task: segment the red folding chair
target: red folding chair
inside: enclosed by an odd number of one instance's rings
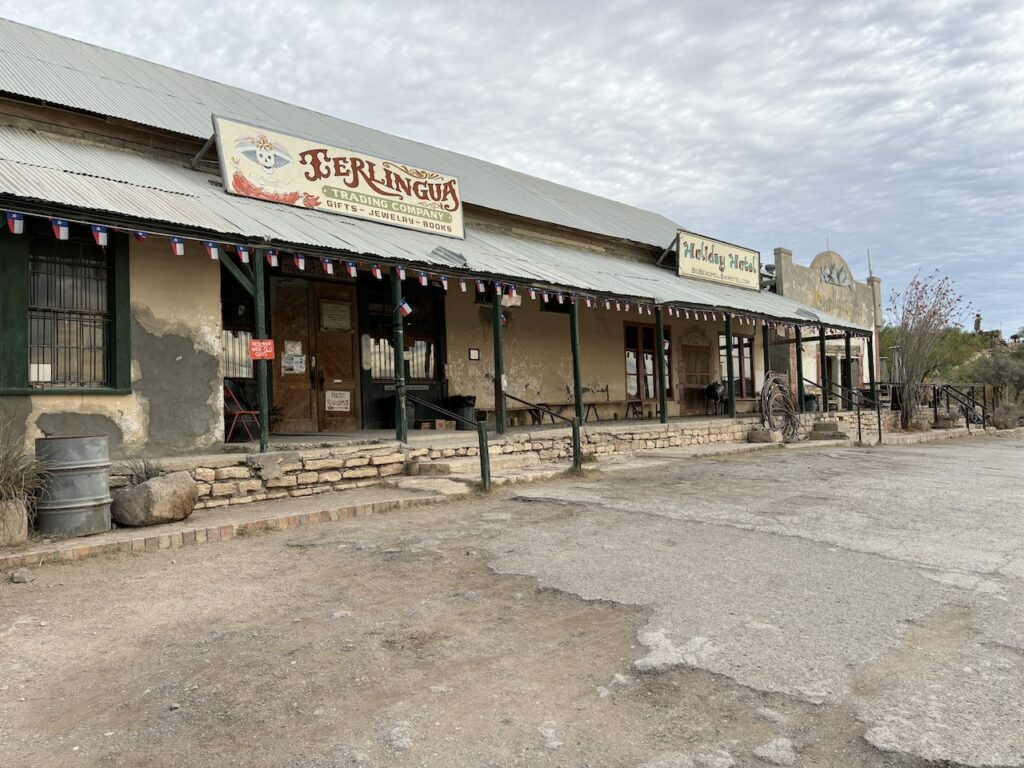
[[[255,439],[246,421],[246,417],[251,419],[253,426],[258,432],[260,424],[257,410],[246,409],[238,399],[230,385],[225,382],[224,391],[224,397],[225,413],[232,418],[225,442],[231,442],[235,430],[241,419],[241,426],[245,431],[250,442]]]

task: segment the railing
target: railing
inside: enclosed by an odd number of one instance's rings
[[[581,470],[582,466],[582,456],[580,438],[580,425],[579,418],[575,416],[571,418],[566,417],[538,404],[533,403],[511,395],[507,393],[503,393],[506,400],[512,400],[540,412],[546,413],[554,419],[556,418],[571,425],[572,431],[573,465],[575,470]]]
[[[405,399],[418,405],[432,410],[446,417],[461,423],[470,425],[476,428],[478,436],[481,482],[482,490],[488,492],[491,488],[491,478],[487,427],[486,423],[473,420],[447,410],[439,406],[405,392]]]
[[[973,386],[971,396],[952,385],[948,384],[941,385],[941,390],[945,392],[947,399],[951,396],[958,404],[964,413],[966,425],[969,433],[972,417],[976,417],[976,408],[981,408],[981,424],[983,429],[989,425],[989,410],[987,404],[987,399],[983,394],[983,401],[980,402],[973,397]],[[949,410],[947,403],[947,413]]]
[[[969,433],[972,422],[976,424],[980,422],[984,429],[990,422],[990,413],[991,409],[983,388],[983,398],[980,402],[974,397],[976,385],[959,385],[926,383],[922,382],[910,385],[892,384],[902,401],[903,394],[902,389],[906,386],[930,393],[930,404],[924,396],[918,402],[932,409],[934,422],[939,422],[939,403],[943,396],[946,402],[945,409],[947,415],[951,414],[950,399],[956,404],[957,410],[963,414],[966,427]],[[981,412],[980,419],[977,415],[979,408]],[[969,395],[964,389],[970,389]]]
[[[875,410],[877,423],[878,442],[880,446],[883,442],[883,432],[880,400],[866,397],[858,391],[832,381],[828,381],[828,390],[824,389],[820,382],[804,378],[805,384],[810,384],[822,390],[822,412],[827,414],[829,410],[828,402],[829,396],[835,392],[844,404],[852,405],[856,411],[858,443],[862,443],[862,403],[866,406]]]

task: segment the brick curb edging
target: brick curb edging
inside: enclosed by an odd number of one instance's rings
[[[198,526],[161,534],[146,534],[140,529],[124,529],[125,536],[99,544],[77,543],[67,546],[57,546],[0,556],[0,571],[21,567],[36,567],[49,562],[68,562],[105,554],[151,551],[179,548],[185,546],[224,541],[256,532],[292,529],[449,501],[449,496],[431,496],[419,498],[397,499],[343,506],[334,509],[276,515],[222,525]]]

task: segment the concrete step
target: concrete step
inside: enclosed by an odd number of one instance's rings
[[[552,479],[560,476],[572,467],[571,461],[552,461],[548,460],[533,466],[504,469],[497,471],[492,471],[491,479],[493,487],[519,483],[533,482]],[[453,474],[445,476],[449,480],[471,484],[480,483],[479,465],[474,472]],[[585,471],[589,465],[584,465]]]
[[[826,441],[830,440],[835,441],[849,440],[849,435],[842,431],[837,430],[833,431],[820,431],[812,430],[808,438],[813,441]]]
[[[841,431],[840,426],[838,422],[831,422],[819,421],[814,424],[812,428],[812,433],[827,434],[833,434]]]
[[[407,465],[407,474],[413,476],[471,474],[475,473],[478,477],[480,463],[479,456],[468,456],[434,460],[427,462],[412,462]],[[527,452],[505,454],[492,452],[490,456],[490,463],[492,474],[500,471],[533,467],[541,465],[541,461],[535,452]]]

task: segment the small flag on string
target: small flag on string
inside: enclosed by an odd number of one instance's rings
[[[348,273],[350,277],[355,278],[357,277],[357,265],[355,261],[347,261],[347,267]]]
[[[293,254],[293,262],[296,268],[303,271],[305,270],[305,257],[301,254]]]
[[[266,260],[268,265],[275,268],[278,267],[279,261],[278,252],[273,249],[268,249],[266,252]]]
[[[333,261],[330,259],[321,257],[321,262],[326,274],[330,275],[334,275],[334,268]]]
[[[611,307],[611,303],[609,299],[605,298],[603,302],[604,304],[604,309],[609,311]]]
[[[382,272],[379,264],[373,264],[371,268],[371,272],[374,278],[381,280],[382,278]]]
[[[250,260],[250,255],[248,246],[235,245],[236,253],[241,263],[248,264]]]
[[[398,309],[403,318],[409,316],[413,311],[412,307],[408,303],[404,297],[400,303]]]
[[[418,279],[421,286],[427,286],[429,281],[428,275],[426,272],[420,271],[418,274]]]
[[[465,278],[459,277],[459,285],[460,291],[464,293],[467,292],[467,283]]]
[[[703,312],[702,314],[704,322],[708,320],[708,314],[707,312]]]
[[[650,316],[652,313],[652,309],[649,305],[647,306],[646,307],[646,314]]]
[[[546,303],[548,302],[550,297],[549,296],[548,292],[544,291],[543,290],[541,294],[542,300],[542,302]]]
[[[22,234],[24,231],[24,216],[22,213],[14,212],[6,212],[6,219],[9,230],[12,234]]]
[[[62,219],[52,219],[51,222],[53,232],[57,240],[67,240],[69,236],[69,226],[67,221]]]
[[[588,295],[584,297],[585,305],[588,309],[592,307],[592,297]]]
[[[494,292],[497,297],[502,297],[504,294],[504,288],[501,283],[496,281],[494,284]]]
[[[205,241],[204,246],[206,249],[211,260],[217,260],[219,257],[218,246],[215,242],[209,241]]]
[[[684,309],[684,318],[688,320],[690,319],[689,309]]]
[[[170,245],[173,254],[177,256],[183,256],[185,252],[184,238],[173,236],[170,239]]]
[[[625,302],[624,305],[624,311],[628,313],[630,309],[630,305],[631,306],[629,302]]]
[[[615,300],[615,307],[616,311],[621,311],[621,305],[619,300]]]
[[[508,287],[508,292],[509,296],[513,297],[517,297],[517,286],[511,283]]]
[[[406,278],[406,270],[404,266],[399,265],[397,268],[398,276],[399,280],[404,281]]]
[[[557,294],[557,301],[560,305],[564,304],[564,295],[560,292],[558,293]]]
[[[576,294],[572,293],[571,293],[567,295],[570,304],[575,304],[577,299]]]
[[[476,285],[476,293],[484,293],[486,289],[485,281],[478,279],[475,281]]]
[[[440,275],[440,279],[443,290],[447,292],[448,290],[448,283],[449,279],[447,275]]]
[[[638,303],[637,307],[637,311],[640,315],[644,314],[644,306]]]
[[[531,300],[536,300],[537,296],[537,289],[532,286],[528,288],[528,293]]]
[[[141,241],[147,238],[147,233],[143,231],[134,231],[133,234],[134,238],[138,241]]]

